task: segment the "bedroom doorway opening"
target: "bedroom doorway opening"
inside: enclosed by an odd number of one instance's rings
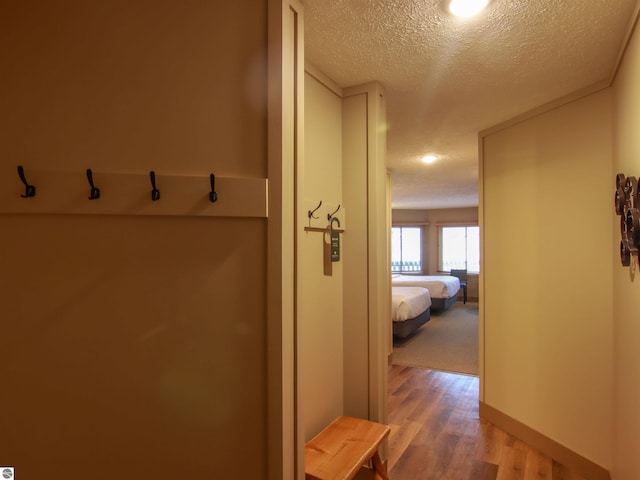
[[[392,363],[416,366],[421,368],[479,376],[480,372],[479,285],[480,255],[480,232],[477,207],[434,210],[414,210],[392,209],[392,294],[394,285],[416,286],[428,289],[432,304],[428,321],[417,326],[415,331],[405,337],[393,336]],[[466,298],[457,278],[457,285],[450,285],[456,270],[466,270]],[[415,265],[419,265],[420,269],[414,270]]]

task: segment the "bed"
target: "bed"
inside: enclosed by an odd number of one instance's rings
[[[430,320],[430,316],[431,298],[428,290],[424,288],[418,287],[392,286],[392,313],[393,335],[402,338],[406,338],[421,326]]]
[[[401,274],[392,274],[392,286],[412,286],[425,288],[429,290],[433,309],[447,309],[457,301],[457,295],[460,289],[460,280],[456,277],[447,275],[437,276],[403,275]]]

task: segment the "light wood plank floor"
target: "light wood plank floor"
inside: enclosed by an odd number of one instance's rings
[[[389,422],[392,428],[389,439],[389,454],[388,469],[390,480],[586,480],[484,420],[480,420],[478,411],[479,381],[477,377],[395,365],[389,365]]]

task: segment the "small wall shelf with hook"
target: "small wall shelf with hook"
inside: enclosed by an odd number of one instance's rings
[[[341,228],[334,228],[332,231],[342,233],[345,231],[345,211],[341,204],[333,204],[316,200],[306,200],[304,205],[307,212],[308,222],[308,226],[304,226],[304,231],[311,232],[330,233],[330,229],[329,225],[334,219]],[[322,226],[312,226],[312,223],[324,225]]]
[[[330,232],[330,228],[328,227],[324,228],[316,227],[304,227],[304,231],[311,232],[331,233]],[[333,229],[334,232],[344,233],[346,231],[342,228],[343,229],[339,228],[337,229]]]
[[[267,194],[269,181],[265,178],[244,178],[215,176],[215,191],[209,173],[200,176],[166,175],[151,171],[136,173],[108,173],[97,168],[93,169],[59,172],[26,168],[28,176],[36,175],[38,183],[38,195],[26,202],[22,196],[29,193],[26,177],[22,184],[16,177],[14,169],[12,175],[0,174],[0,213],[21,214],[44,214],[125,215],[209,216],[218,217],[251,217],[266,218],[268,214]],[[99,201],[87,201],[88,197],[98,198],[96,186],[100,187]],[[157,184],[162,186],[162,201],[155,201],[160,198]],[[211,197],[214,192],[217,201],[212,202]],[[149,181],[152,188],[150,198]],[[24,169],[21,177],[26,176]]]
[[[305,240],[317,246],[320,242],[322,248],[323,272],[325,276],[331,276],[333,273],[333,263],[341,261],[341,237],[345,234],[346,226],[345,222],[346,214],[340,203],[334,204],[316,200],[305,200],[303,206],[307,213],[308,225],[304,227],[304,232],[317,232],[324,235],[310,237]]]

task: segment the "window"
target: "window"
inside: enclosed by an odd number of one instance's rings
[[[422,271],[422,227],[392,227],[392,272],[418,272]]]
[[[440,263],[439,267],[441,271],[449,271],[452,269],[465,269],[469,272],[475,273],[479,273],[480,265],[479,261],[480,255],[480,247],[479,226],[442,226],[440,229]]]

